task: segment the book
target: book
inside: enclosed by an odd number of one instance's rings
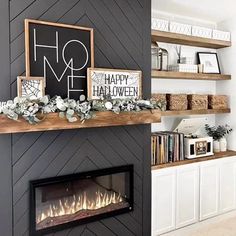
[[[163,132],[156,132],[152,134],[151,139],[151,146],[152,156],[151,161],[152,165],[157,165],[179,161],[184,160],[184,134],[175,132],[165,131],[161,131]]]

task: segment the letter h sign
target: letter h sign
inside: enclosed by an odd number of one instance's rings
[[[53,96],[58,95],[64,98],[71,98],[78,100],[87,96],[87,67],[94,67],[94,38],[93,29],[78,26],[61,24],[27,19],[25,22],[25,35],[26,57],[26,76],[43,76],[46,81],[46,94]]]

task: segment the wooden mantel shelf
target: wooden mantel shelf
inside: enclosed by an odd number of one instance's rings
[[[58,113],[47,114],[45,119],[41,122],[34,125],[31,125],[26,121],[22,118],[16,121],[12,120],[8,118],[4,115],[0,115],[0,134],[28,132],[58,130],[75,129],[84,128],[101,127],[131,125],[156,123],[161,122],[161,112],[157,110],[144,110],[140,112],[121,112],[119,115],[109,111],[101,112],[96,112],[96,116],[92,119],[86,120],[83,124],[79,121],[73,123],[69,123],[66,119],[59,118]]]

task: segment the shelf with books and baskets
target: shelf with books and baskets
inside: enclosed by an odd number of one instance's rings
[[[156,170],[166,168],[177,166],[190,164],[195,163],[212,160],[216,160],[217,159],[231,157],[236,156],[236,151],[230,150],[225,151],[227,152],[221,152],[215,153],[215,154],[211,156],[198,158],[192,159],[186,159],[174,162],[169,162],[161,164],[152,165],[152,170]]]
[[[182,52],[183,45],[194,47],[199,47],[217,49],[231,47],[232,44],[230,40],[227,41],[210,38],[205,38],[188,35],[183,35],[178,33],[159,31],[161,30],[152,30],[152,79],[159,80],[166,86],[166,82],[161,81],[170,79],[175,80],[189,80],[210,81],[231,81],[231,75],[222,73],[219,62],[217,53],[207,52],[197,52],[193,57],[183,57]],[[209,115],[226,114],[231,113],[229,102],[229,96],[225,95],[217,95],[212,91],[213,94],[187,94],[181,94],[176,90],[173,94],[163,93],[156,93],[152,94],[152,99],[160,99],[166,106],[166,110],[161,112],[161,117],[191,116],[196,115]],[[206,157],[200,157],[192,159],[186,159],[185,148],[184,134],[172,132],[157,132],[152,134],[151,140],[152,146],[152,154],[151,158],[152,166],[152,170],[204,161],[226,157],[236,156],[236,151],[229,150],[225,152],[220,152],[213,155],[213,152]],[[177,58],[169,58],[174,56],[168,51],[174,48],[177,54]],[[158,43],[176,44],[170,46]],[[169,65],[170,60],[173,64],[174,60],[176,64]],[[212,67],[208,69],[209,61]]]
[[[151,139],[152,151],[152,165],[159,165],[168,163],[172,163],[182,161],[184,160],[184,134],[175,132],[170,132],[165,131],[161,132],[158,132],[152,133]]]

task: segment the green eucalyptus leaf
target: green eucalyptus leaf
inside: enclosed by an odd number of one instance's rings
[[[75,117],[69,117],[68,120],[70,123],[76,122],[78,119]]]
[[[41,100],[39,101],[45,105],[49,103],[49,96],[44,96],[40,99]]]
[[[42,121],[35,116],[34,119],[35,122],[38,123]]]
[[[69,122],[75,122],[78,117],[74,117],[75,113],[80,117],[81,122],[84,122],[85,120],[92,119],[95,115],[94,111],[103,111],[110,110],[117,114],[123,111],[140,111],[144,109],[154,109],[165,110],[167,104],[157,101],[131,98],[133,99],[116,99],[112,100],[110,95],[103,97],[99,100],[93,100],[87,101],[83,100],[83,96],[80,101],[76,101],[72,99],[63,99],[59,96],[54,96],[51,100],[49,96],[45,96],[39,99],[27,97],[17,97],[13,100],[10,100],[6,102],[0,103],[0,113],[4,114],[11,119],[17,120],[19,116],[23,116],[30,124],[34,124],[41,121],[37,116],[38,113],[46,114],[59,111],[59,117],[63,118],[66,116]],[[209,133],[215,132],[215,136],[219,137],[220,136],[229,134],[233,130],[227,127],[219,127],[214,129]]]
[[[66,111],[66,115],[71,116],[73,116],[75,112],[73,111],[75,110],[69,109]]]
[[[61,119],[65,118],[65,113],[63,112],[59,112],[59,116]]]

